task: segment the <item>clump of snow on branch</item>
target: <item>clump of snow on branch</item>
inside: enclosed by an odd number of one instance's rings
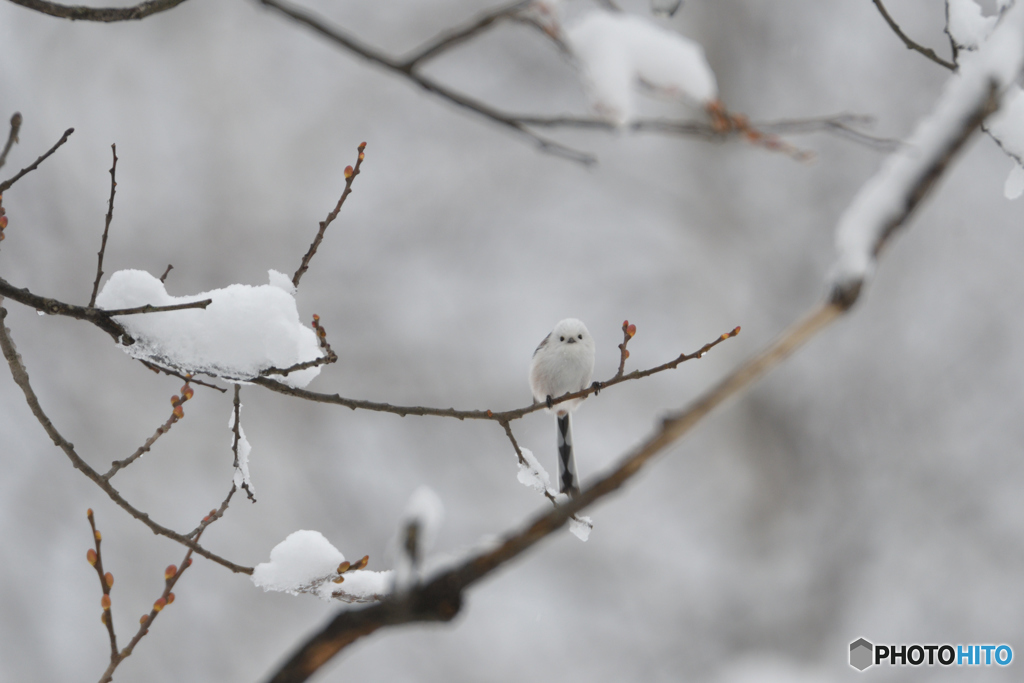
[[[987,132],[1014,161],[1004,186],[1004,194],[1009,199],[1017,199],[1024,191],[1024,94],[1018,85],[1010,85],[1003,94],[1000,109],[987,123]],[[1012,0],[1000,0],[997,5],[1001,16],[984,16],[976,0],[947,0],[947,31],[957,48],[968,52],[960,54],[959,60],[963,65],[973,59],[972,52],[983,46],[999,22],[1003,12],[1012,4]]]
[[[421,486],[414,491],[406,505],[394,544],[395,571],[394,576],[396,590],[407,590],[419,580],[423,556],[432,548],[443,520],[444,514],[443,503],[437,494],[427,486]]]
[[[319,531],[301,530],[294,532],[271,550],[269,562],[258,564],[254,569],[251,579],[256,586],[268,591],[285,592],[294,595],[302,593],[313,594],[323,600],[338,600],[351,603],[373,602],[381,599],[388,593],[392,571],[379,572],[360,570],[338,573],[339,567],[346,559]]]
[[[541,493],[548,492],[553,496],[558,494],[552,487],[549,474],[545,470],[536,457],[529,449],[523,448],[521,450],[525,463],[519,463],[518,479],[520,483]]]
[[[947,23],[946,30],[959,50],[976,50],[989,37],[997,22],[997,16],[983,16],[981,7],[973,0],[947,0]]]
[[[236,284],[198,294],[178,297],[169,295],[158,278],[138,269],[114,272],[97,297],[96,306],[107,310],[132,308],[146,305],[165,306],[212,299],[212,303],[205,308],[120,316],[115,318],[137,342],[123,348],[130,356],[186,372],[200,372],[227,379],[244,380],[255,378],[261,371],[274,367],[282,369],[319,358],[321,354],[315,333],[300,322],[292,286],[288,277],[270,270],[270,284],[258,286]],[[306,386],[319,372],[319,367],[312,367],[278,377],[279,381],[297,387]]]
[[[662,95],[679,99],[689,104],[704,108],[716,101],[718,95],[716,79],[708,63],[702,46],[686,37],[662,27],[645,17],[596,9],[562,27],[563,0],[537,0],[534,5],[548,31],[564,42],[577,62],[591,106],[602,117],[618,125],[625,125],[634,119],[637,86],[644,85]]]
[[[881,169],[861,189],[840,220],[837,229],[838,260],[832,271],[832,283],[844,288],[869,276],[873,270],[876,250],[886,232],[903,216],[909,196],[947,155],[951,144],[961,132],[966,121],[988,99],[992,82],[1002,90],[1016,79],[1020,71],[1024,54],[1024,1],[1007,11],[997,28],[981,48],[962,64],[958,73],[951,77],[933,111],[920,122],[906,145],[885,160]]]
[[[571,533],[585,543],[588,539],[590,534],[593,529],[593,523],[590,517],[577,515],[569,520],[569,529]]]
[[[246,437],[240,422],[237,427],[238,431],[237,452],[237,466],[233,478],[234,485],[247,491],[251,497],[255,492],[250,477],[248,461],[251,450],[251,446]],[[232,408],[228,426],[231,433],[231,447],[236,448],[234,431],[236,424],[236,411]],[[241,404],[238,410],[240,416]]]

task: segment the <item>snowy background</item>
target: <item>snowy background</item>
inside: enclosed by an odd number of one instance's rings
[[[167,291],[179,297],[238,283],[265,285],[268,268],[293,273],[319,222],[334,205],[359,141],[368,141],[362,176],[298,290],[299,316],[320,315],[339,358],[309,388],[395,403],[501,409],[526,405],[529,354],[559,318],[580,317],[597,339],[597,378],[614,374],[623,318],[638,324],[629,367],[654,366],[740,325],[744,332],[697,363],[590,398],[574,418],[577,454],[584,483],[652,429],[661,413],[687,403],[821,298],[840,212],[882,161],[882,153],[824,134],[790,139],[819,154],[809,165],[742,144],[577,132],[558,138],[601,158],[592,169],[540,154],[519,139],[341,51],[254,2],[191,2],[141,22],[101,25],[63,21],[0,2],[0,120],[20,110],[26,121],[2,177],[28,164],[73,125],[70,143],[3,197],[10,221],[0,253],[0,274],[15,285],[75,303],[88,301],[109,189],[110,143],[118,144],[118,190],[105,271],[136,267],[158,275],[172,262]],[[322,681],[625,680],[733,683],[860,680],[847,663],[848,644],[861,635],[877,643],[1008,643],[1024,655],[1024,461],[1023,204],[1002,197],[1010,162],[987,138],[977,138],[891,250],[858,307],[742,398],[725,406],[618,495],[588,511],[596,526],[587,544],[563,531],[474,589],[456,623],[381,632],[349,649],[319,676]],[[446,505],[435,552],[454,556],[549,504],[516,480],[516,459],[498,425],[367,413],[291,400],[251,387],[241,392],[257,505],[239,498],[202,539],[211,550],[251,567],[295,529],[317,529],[351,560],[369,553],[371,570],[390,568],[386,552],[411,492],[426,483]],[[5,369],[0,374],[0,679],[78,681],[98,678],[110,657],[95,574],[84,559],[91,542],[85,509],[96,510],[119,636],[124,643],[163,587],[163,569],[184,553],[119,510],[48,441]],[[758,120],[853,112],[876,116],[876,134],[903,138],[931,107],[949,73],[901,45],[869,1],[691,0],[666,24],[705,45],[724,102]],[[252,681],[261,679],[297,642],[339,608],[310,597],[265,592],[219,566],[199,559],[176,587],[177,597],[116,676],[125,681]],[[153,374],[123,354],[98,330],[7,302],[8,322],[45,408],[66,438],[99,470],[130,454],[166,419],[181,382]],[[191,530],[231,487],[230,396],[198,388],[182,422],[115,482],[125,496],[174,529]],[[537,32],[509,24],[429,65],[428,73],[487,102],[529,113],[585,113],[586,99],[571,66]],[[305,4],[392,54],[403,52],[485,8],[468,0],[309,1]],[[891,0],[890,11],[908,34],[948,55],[941,2]],[[554,430],[549,416],[537,414],[513,424],[518,440],[554,469]],[[963,679],[971,671],[869,671],[876,680]],[[983,671],[984,680],[1012,680],[1012,668]],[[663,103],[647,104],[640,113],[686,113]]]

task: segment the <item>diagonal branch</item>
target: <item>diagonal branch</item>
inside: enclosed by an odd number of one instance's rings
[[[443,52],[453,48],[491,27],[495,22],[512,17],[515,13],[529,5],[532,0],[515,0],[515,1],[482,13],[474,20],[463,26],[451,29],[440,34],[427,44],[417,49],[401,62],[401,67],[407,71],[411,71],[421,63],[438,56]]]
[[[905,34],[897,23],[892,18],[880,0],[871,0],[875,5],[886,22],[893,31],[903,42],[907,48],[915,51],[923,55],[932,61],[949,70],[956,71],[956,65],[940,57],[930,48],[925,47],[914,41]]]
[[[132,7],[99,8],[77,5],[63,5],[45,0],[10,0],[11,2],[48,15],[73,20],[81,20],[101,22],[114,22],[130,20],[139,20],[151,15],[171,9],[184,2],[186,0],[148,0]]]
[[[8,189],[21,178],[38,167],[43,161],[51,155],[68,140],[69,136],[74,132],[74,128],[69,128],[64,133],[58,142],[32,164],[22,170],[14,176],[0,184],[0,195]],[[12,119],[12,128],[13,126],[13,117]]]
[[[31,386],[27,371],[4,324],[7,313],[6,308],[0,307],[0,347],[11,371],[14,381],[22,390],[31,411],[56,446],[65,453],[75,468],[79,470],[107,494],[110,499],[148,527],[156,534],[169,538],[191,549],[196,553],[237,573],[252,574],[252,568],[239,565],[229,561],[207,550],[191,539],[151,520],[148,514],[134,507],[107,481],[78,454],[71,443],[64,439],[43,410]]]
[[[339,213],[346,199],[351,192],[351,188],[355,178],[360,172],[361,164],[365,158],[364,151],[367,143],[363,142],[357,148],[358,152],[357,159],[354,167],[350,166],[345,168],[345,175],[346,181],[344,189],[333,211],[329,213],[325,220],[320,222],[318,232],[306,253],[303,257],[298,268],[293,277],[292,284],[297,288],[302,275],[308,270],[308,265],[322,241],[327,228]]]
[[[360,42],[340,29],[332,26],[312,13],[282,0],[259,0],[263,5],[273,8],[297,22],[305,25],[350,52],[410,80],[425,90],[459,107],[466,109],[493,121],[521,136],[530,139],[540,150],[587,165],[595,163],[596,159],[592,156],[536,134],[510,116],[485,104],[451,89],[415,71],[389,56]]]

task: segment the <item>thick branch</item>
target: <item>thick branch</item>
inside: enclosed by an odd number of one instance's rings
[[[45,0],[10,0],[11,2],[48,15],[73,20],[81,20],[101,22],[114,22],[130,20],[139,20],[151,15],[172,9],[186,0],[148,0],[135,6],[120,8],[96,8],[78,5],[63,5]]]
[[[95,325],[112,336],[115,341],[129,346],[135,340],[126,332],[122,326],[111,318],[111,314],[100,309],[83,307],[65,303],[33,294],[27,289],[18,289],[0,277],[0,295],[51,315],[62,315],[86,321]]]

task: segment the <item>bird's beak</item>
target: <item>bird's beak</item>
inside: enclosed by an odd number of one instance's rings
[[[577,341],[575,337],[568,337],[570,338],[566,341],[571,344],[576,342]]]

